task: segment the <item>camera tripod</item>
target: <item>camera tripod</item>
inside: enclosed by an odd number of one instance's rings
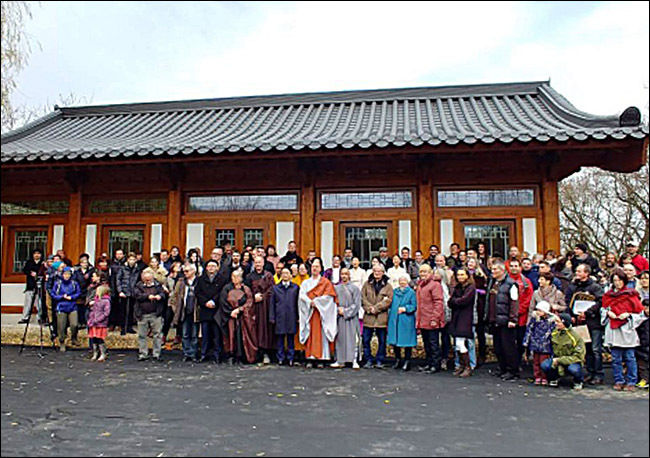
[[[44,358],[43,334],[43,330],[44,322],[48,326],[52,343],[52,347],[54,347],[55,338],[56,338],[52,324],[48,319],[47,314],[47,310],[45,302],[45,296],[43,293],[43,277],[38,277],[36,283],[35,289],[31,299],[30,308],[30,313],[29,318],[25,326],[20,349],[19,354],[22,354],[26,342],[26,338],[37,298],[38,298],[37,313],[38,322],[40,330],[40,340],[39,351],[36,355],[40,358]]]

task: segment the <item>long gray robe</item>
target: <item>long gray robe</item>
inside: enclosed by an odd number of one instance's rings
[[[344,316],[337,315],[338,325],[338,332],[336,340],[336,360],[340,363],[350,363],[357,359],[359,354],[359,345],[361,341],[360,335],[359,314],[359,310],[361,307],[361,293],[358,287],[351,283],[334,286],[339,300],[339,307],[344,308]]]

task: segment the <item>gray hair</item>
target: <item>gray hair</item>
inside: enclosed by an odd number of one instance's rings
[[[385,267],[383,263],[380,262],[374,265],[372,269],[379,268],[384,274],[386,271]]]

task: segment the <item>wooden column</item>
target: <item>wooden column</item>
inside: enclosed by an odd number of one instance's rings
[[[81,225],[82,203],[82,194],[79,188],[70,193],[69,200],[69,210],[66,223],[64,229],[64,249],[69,259],[76,263],[80,254],[85,247],[85,242],[82,246],[84,235]]]
[[[313,183],[309,179],[310,183],[306,183],[301,186],[300,205],[300,249],[299,253],[303,258],[307,256],[308,251],[312,249],[317,249],[319,252],[319,247],[316,247],[315,242],[315,188]]]
[[[174,244],[182,249],[181,232],[182,195],[181,189],[171,189],[168,192],[167,213],[167,225],[163,247],[169,250]]]
[[[557,181],[551,181],[543,180],[541,190],[543,222],[543,245],[544,251],[550,250],[554,250],[559,254],[560,246],[560,232],[559,209],[559,204],[558,185]]]
[[[418,162],[419,173],[418,174],[418,182],[417,197],[418,223],[417,238],[412,249],[414,251],[418,249],[422,250],[424,257],[428,257],[428,249],[431,244],[435,243],[434,238],[435,234],[434,229],[433,206],[433,191],[432,182],[433,158],[430,156],[421,158]]]

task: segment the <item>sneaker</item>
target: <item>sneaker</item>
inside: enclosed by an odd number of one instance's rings
[[[313,367],[314,367],[312,362],[308,362],[305,367],[307,368],[305,369],[313,369]]]
[[[377,362],[375,366],[376,369],[384,369],[385,366],[380,362]]]
[[[641,379],[636,385],[637,388],[642,389],[648,389],[648,385],[649,387],[647,380],[643,379]]]
[[[542,379],[541,382],[541,386],[544,386],[545,387],[549,385],[549,384],[548,380]]]
[[[432,366],[430,365],[427,365],[423,366],[419,366],[418,369],[419,372],[427,372],[431,370]]]
[[[581,382],[577,383],[574,383],[573,388],[573,390],[579,391],[583,389],[583,383]]]
[[[371,369],[373,367],[373,363],[371,361],[367,361],[364,365],[363,368],[366,369]]]
[[[360,368],[360,367],[357,361],[355,361],[357,360],[353,361],[352,365],[352,369],[355,370],[359,370]]]
[[[27,319],[24,318],[20,320],[19,319],[18,324],[25,324],[29,322],[31,320]]]
[[[442,371],[446,371],[447,369],[447,363],[444,359],[441,363],[441,369]]]
[[[147,361],[149,358],[149,356],[147,356],[139,355],[137,360],[138,362]]]
[[[268,365],[272,362],[267,354],[264,354],[263,360],[263,364],[266,365]]]
[[[553,380],[549,382],[548,382],[550,387],[556,388],[560,385],[559,384],[558,380]]]
[[[543,385],[542,384],[542,380],[540,379],[535,379],[534,384],[534,385],[539,386]]]
[[[330,364],[330,368],[337,369],[339,369],[345,367],[345,365],[340,363],[337,360],[337,362]]]

